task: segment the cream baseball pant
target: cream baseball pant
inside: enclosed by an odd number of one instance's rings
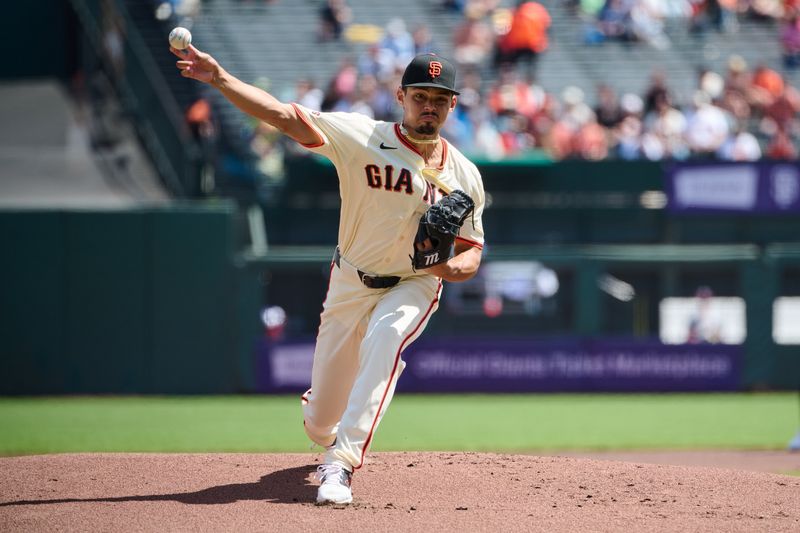
[[[402,351],[421,334],[438,304],[442,285],[438,278],[428,275],[418,275],[402,279],[397,285],[384,289],[367,288],[360,280],[356,269],[342,257],[338,266],[332,264],[330,282],[322,314],[315,349],[310,390],[302,398],[305,431],[312,441],[326,448],[325,463],[337,463],[351,471],[361,467],[375,432],[393,396],[398,379],[405,365],[401,358]]]

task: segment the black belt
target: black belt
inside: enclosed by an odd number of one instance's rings
[[[367,274],[356,268],[360,280],[366,287],[374,289],[380,289],[392,287],[398,284],[401,279],[399,276],[375,276]],[[333,259],[334,262],[337,267],[341,268],[340,264],[341,256],[339,248],[337,247],[334,254]]]

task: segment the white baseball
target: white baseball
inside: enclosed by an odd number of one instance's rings
[[[169,42],[172,47],[179,50],[185,49],[191,44],[192,40],[191,32],[187,29],[182,27],[176,27],[169,33]]]

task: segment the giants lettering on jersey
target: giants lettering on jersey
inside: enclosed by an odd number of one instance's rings
[[[365,165],[365,170],[368,187],[375,189],[382,189],[397,192],[403,191],[407,194],[413,194],[414,191],[411,172],[407,168],[402,168],[395,182],[394,175],[395,170],[393,165],[386,165],[382,174],[379,165],[373,164]],[[426,189],[422,200],[431,205],[437,201],[437,196],[441,197],[446,195],[446,193],[431,183],[426,181],[425,183]]]
[[[435,185],[427,181],[426,182],[426,189],[425,193],[423,197],[423,201],[430,205],[434,204],[437,200],[437,190],[438,192],[438,196],[443,196],[447,194],[440,189],[437,189]]]
[[[394,174],[394,167],[391,165],[385,165],[383,175],[379,166],[374,164],[370,164],[365,167],[367,182],[368,186],[374,189],[378,189],[383,188],[384,190],[398,192],[403,191],[410,196],[414,192],[411,172],[405,168],[401,169],[395,181]]]

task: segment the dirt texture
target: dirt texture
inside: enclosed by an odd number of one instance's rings
[[[316,484],[310,478],[320,460],[315,454],[68,454],[0,458],[0,531],[303,531],[493,531],[800,531],[800,477],[755,471],[590,459],[578,457],[429,452],[373,453],[368,463],[353,476],[354,504],[345,507],[315,506]],[[786,454],[790,466],[795,456]]]
[[[618,451],[596,452],[561,452],[555,455],[564,456],[619,461],[688,466],[708,466],[741,470],[767,472],[785,474],[800,475],[800,453],[793,453],[786,451],[750,451],[728,450],[720,451],[692,450],[690,451]]]

